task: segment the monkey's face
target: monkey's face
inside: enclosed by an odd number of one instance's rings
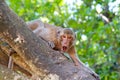
[[[61,29],[58,34],[58,38],[59,37],[58,39],[60,40],[61,47],[60,48],[61,51],[66,52],[74,45],[75,41],[75,34],[72,29],[68,28],[63,28],[65,29]]]
[[[69,51],[67,50],[72,46],[73,42],[73,36],[69,34],[63,34],[61,37],[61,51],[65,52]]]

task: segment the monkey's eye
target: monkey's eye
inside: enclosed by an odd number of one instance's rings
[[[72,37],[68,37],[68,39],[72,39]]]
[[[64,35],[61,37],[66,38],[66,36]]]

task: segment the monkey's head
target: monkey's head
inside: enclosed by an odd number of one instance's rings
[[[60,40],[59,38],[61,46],[61,51],[66,52],[73,46],[74,46],[75,40],[75,34],[72,29],[68,28],[62,28],[64,29],[60,30],[59,35]]]

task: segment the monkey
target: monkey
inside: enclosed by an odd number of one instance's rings
[[[41,20],[38,19],[33,21],[27,22],[27,24],[28,28],[32,30],[34,34],[35,32],[36,36],[40,37],[47,41],[54,50],[58,50],[59,51],[68,53],[75,65],[76,66],[80,65],[79,59],[78,59],[76,55],[75,44],[76,36],[73,30],[69,28],[64,28],[51,25],[50,25],[46,23],[42,23]]]

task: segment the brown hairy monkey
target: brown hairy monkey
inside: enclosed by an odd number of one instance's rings
[[[75,34],[72,29],[68,28],[64,28],[58,27],[53,26],[46,23],[43,23],[39,20],[35,20],[27,23],[29,29],[30,28],[39,38],[39,36],[43,38],[44,40],[48,41],[50,45],[53,49],[58,50],[63,52],[67,52],[68,53],[75,64],[76,65],[80,65],[79,60],[77,58],[75,49],[74,45],[75,47],[75,38],[76,40]]]

